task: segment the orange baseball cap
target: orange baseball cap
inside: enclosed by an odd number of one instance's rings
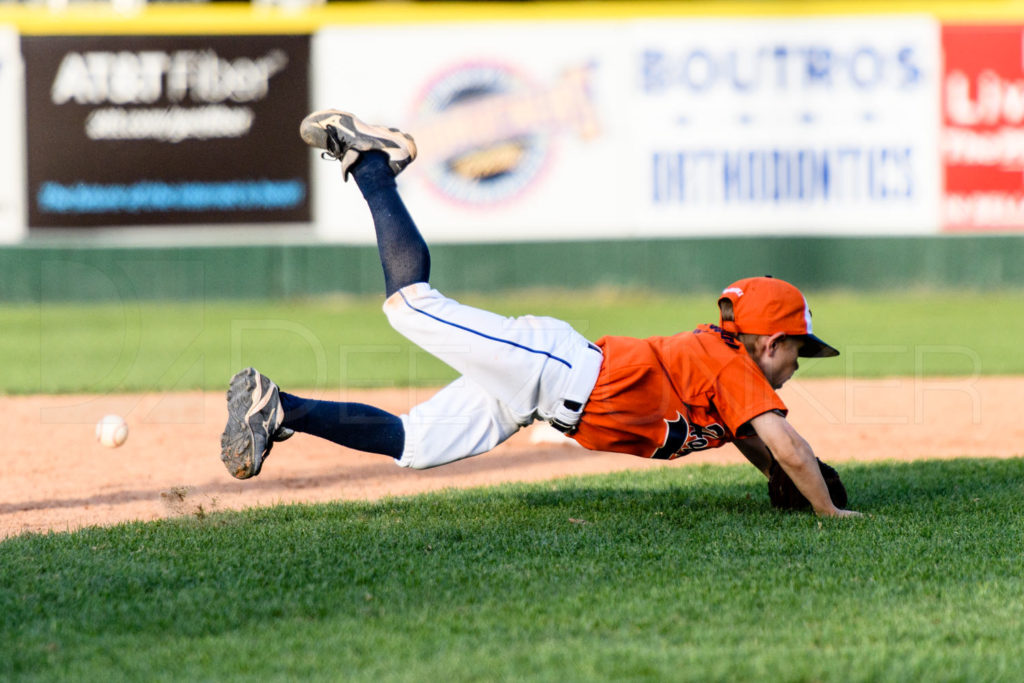
[[[831,357],[839,355],[839,351],[813,334],[811,313],[805,298],[798,288],[783,280],[766,276],[741,279],[724,289],[719,301],[726,299],[732,301],[734,321],[720,321],[721,328],[734,334],[742,333],[760,335],[770,335],[780,332],[805,339],[798,354],[803,357]]]

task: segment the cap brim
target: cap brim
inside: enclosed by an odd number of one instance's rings
[[[840,355],[838,350],[826,343],[816,336],[812,334],[803,335],[804,343],[800,349],[799,354],[800,357],[816,358],[833,357]]]

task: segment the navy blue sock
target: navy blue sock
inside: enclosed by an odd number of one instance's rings
[[[404,427],[399,417],[375,407],[359,403],[321,401],[302,398],[280,391],[280,400],[284,415],[283,426],[296,431],[313,435],[356,450],[387,455],[397,459],[401,458],[405,438]]]
[[[360,189],[370,209],[376,233],[379,253],[384,272],[387,297],[408,284],[429,281],[430,261],[428,248],[398,193],[394,175],[389,166],[387,156],[381,152],[369,152],[364,154],[351,169],[351,173]]]

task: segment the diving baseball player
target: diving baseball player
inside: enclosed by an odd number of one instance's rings
[[[787,408],[775,392],[797,371],[799,357],[835,356],[839,352],[813,334],[809,307],[797,287],[770,277],[746,278],[726,287],[719,300],[721,321],[668,337],[641,339],[608,336],[591,343],[563,321],[547,317],[507,318],[451,300],[429,285],[429,250],[396,190],[395,176],[417,157],[414,139],[396,129],[367,125],[349,113],[323,109],[302,120],[299,134],[308,145],[323,150],[322,157],[340,161],[343,180],[353,176],[371,211],[385,280],[384,314],[396,330],[458,371],[461,377],[400,417],[364,404],[312,400],[286,393],[252,367],[234,375],[227,394],[229,418],[221,440],[223,463],[240,480],[258,475],[274,444],[299,430],[356,450],[390,456],[403,468],[429,469],[488,451],[534,420],[544,420],[588,449],[618,452],[647,458],[672,459],[732,442],[767,476],[784,477],[799,498],[821,516],[850,516],[841,484],[825,483],[825,467],[786,419]]]

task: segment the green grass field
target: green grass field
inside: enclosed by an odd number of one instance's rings
[[[410,384],[435,386],[453,378],[450,370],[400,337],[387,325],[377,297],[256,304],[212,301],[192,304],[138,303],[85,306],[0,306],[0,354],[15,359],[0,376],[0,393],[43,393],[221,389],[238,368],[253,364],[285,387],[329,386],[376,387]],[[841,359],[805,360],[799,376],[874,376],[929,374],[1024,374],[1024,357],[1016,350],[1016,340],[1024,337],[1024,298],[1017,293],[945,293],[858,294],[809,294],[816,321],[815,332],[845,352]],[[506,315],[539,314],[566,319],[591,340],[610,333],[638,336],[665,335],[688,330],[703,322],[718,322],[714,296],[668,297],[639,293],[581,294],[538,292],[498,298],[467,297],[465,301]]]
[[[0,545],[0,678],[23,680],[269,680],[430,681],[436,680],[957,681],[1018,680],[1024,663],[1024,459],[848,465],[843,473],[868,518],[822,521],[810,515],[777,513],[763,504],[763,478],[744,466],[677,468],[431,495],[376,503],[293,506],[47,535],[21,536]]]
[[[765,503],[764,480],[750,467],[686,467],[422,496],[374,503],[292,506],[11,538],[0,544],[0,680],[390,680],[970,681],[1019,680],[1024,662],[1024,459],[845,464],[843,474],[854,507],[870,516],[843,521],[774,512]],[[451,373],[390,331],[375,298],[290,302],[0,307],[0,350],[14,360],[0,377],[4,393],[221,390],[235,369],[252,363],[286,386],[439,384]],[[915,293],[862,296],[811,293],[818,333],[844,351],[840,359],[803,362],[801,377],[1024,373],[1024,358],[1010,345],[1024,333],[1024,299],[1015,294]],[[593,294],[528,293],[470,302],[510,315],[534,313],[566,318],[587,336],[671,334],[714,319],[714,299],[657,297],[639,293]]]

